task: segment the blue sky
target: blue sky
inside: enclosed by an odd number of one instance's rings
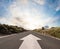
[[[59,23],[60,19],[60,0],[0,0],[0,23],[4,24],[15,25],[23,27],[27,29],[32,29],[39,28],[43,26],[47,25],[51,27],[54,26],[58,26],[59,28],[60,24],[60,21]]]

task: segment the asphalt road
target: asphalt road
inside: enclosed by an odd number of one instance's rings
[[[22,38],[30,34],[31,34],[41,39],[42,40],[37,40],[38,44],[40,45],[42,49],[60,49],[60,40],[54,39],[56,38],[50,38],[52,37],[42,35],[37,33],[38,32],[29,31],[25,31],[27,32],[24,32],[14,35],[6,37],[0,38],[0,49],[19,49],[19,48],[22,44],[24,41],[23,40],[19,40]],[[29,42],[28,45],[30,45]],[[27,49],[26,47],[25,49]],[[27,40],[27,42],[28,42],[28,41]],[[37,46],[37,45],[36,44],[36,46]],[[33,49],[34,49],[34,48],[33,47]]]

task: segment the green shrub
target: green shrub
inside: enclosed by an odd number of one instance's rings
[[[17,33],[24,31],[25,29],[21,27],[9,25],[4,24],[0,24],[0,33],[5,34]]]

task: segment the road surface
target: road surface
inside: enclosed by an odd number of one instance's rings
[[[56,49],[60,49],[60,40],[54,39],[56,38],[50,38],[52,37],[42,35],[37,33],[38,32],[29,31],[25,31],[27,32],[23,32],[18,34],[5,37],[1,38],[0,39],[0,49]],[[32,43],[29,43],[30,42]],[[27,46],[26,47],[26,45],[27,45]],[[28,47],[29,48],[27,48],[27,47]]]

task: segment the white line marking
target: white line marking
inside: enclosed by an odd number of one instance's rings
[[[60,38],[49,35],[45,34],[47,35],[44,35],[38,32],[37,34],[39,34],[45,36],[58,40],[60,40]]]
[[[13,34],[11,35],[1,36],[0,38],[4,38],[7,37],[16,35],[17,34]]]
[[[60,38],[55,37],[53,36],[49,36],[52,38],[58,40],[60,40]]]
[[[41,39],[31,34],[30,34],[25,37],[19,40],[24,40],[22,44],[19,48],[20,49],[42,49],[38,42],[37,41],[37,40],[41,40]]]

